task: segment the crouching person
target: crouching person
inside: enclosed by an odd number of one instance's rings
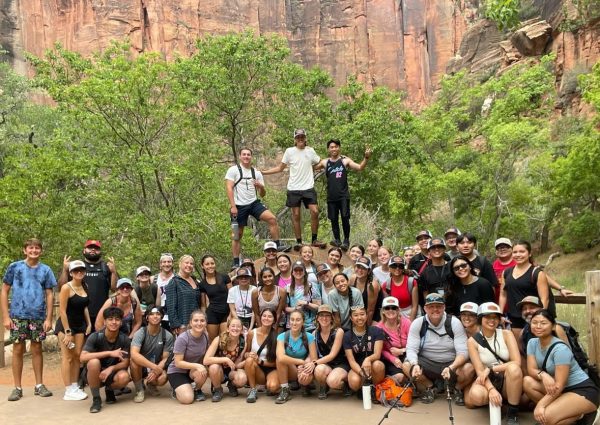
[[[143,402],[145,398],[144,384],[143,379],[145,378],[145,382],[148,390],[152,395],[156,396],[160,395],[158,387],[165,385],[167,381],[167,374],[165,368],[165,364],[170,354],[173,350],[174,338],[172,334],[161,327],[161,323],[163,316],[162,308],[150,304],[145,311],[145,318],[147,326],[143,327],[136,332],[131,343],[131,355],[130,368],[131,376],[135,386],[135,391],[134,402],[139,403]]]
[[[92,334],[85,343],[80,358],[81,362],[87,362],[87,379],[92,395],[92,405],[89,413],[97,413],[103,408],[99,390],[101,386],[105,386],[107,404],[112,404],[117,401],[113,390],[126,387],[130,381],[130,377],[127,371],[130,363],[129,359],[130,341],[128,337],[119,331],[122,323],[123,311],[117,307],[108,307],[103,312],[105,328]]]
[[[471,382],[474,374],[472,365],[467,363],[468,357],[467,340],[465,331],[459,319],[445,313],[445,302],[443,296],[437,293],[430,293],[425,299],[425,315],[414,320],[410,326],[406,350],[406,360],[403,366],[405,376],[409,376],[416,380],[417,384],[424,389],[420,401],[427,404],[433,402],[435,398],[434,382],[443,380],[454,387],[454,400],[457,405],[464,405],[463,388]]]

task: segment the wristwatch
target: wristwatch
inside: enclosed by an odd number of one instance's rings
[[[71,335],[72,333],[71,329],[65,329],[64,332],[66,335]]]

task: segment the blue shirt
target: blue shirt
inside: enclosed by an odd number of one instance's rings
[[[54,288],[57,284],[56,280],[49,266],[39,262],[34,268],[30,266],[23,260],[14,262],[9,265],[3,278],[3,282],[12,287],[12,295],[10,305],[10,317],[17,319],[40,320],[45,320],[46,316],[46,297],[45,290]]]
[[[304,285],[296,285],[294,293],[291,293],[291,284],[287,286],[288,297],[288,305],[295,308],[299,301],[306,301],[312,303],[315,301],[321,301],[320,289],[318,284],[313,285],[309,283],[310,289],[308,295],[304,295]],[[312,332],[316,327],[316,311],[308,308],[303,308],[304,320],[304,329],[308,332]],[[289,322],[288,327],[289,329]]]
[[[288,356],[299,359],[304,359],[308,357],[308,352],[306,348],[303,343],[301,334],[297,339],[293,339],[290,331],[288,343],[285,346],[285,352]],[[315,341],[315,337],[310,332],[306,334],[309,347]],[[278,335],[277,340],[285,343],[285,336],[287,332],[284,332]]]
[[[564,387],[570,387],[589,379],[588,375],[583,371],[575,359],[569,346],[563,343],[559,343],[553,348],[546,364],[546,372],[555,377],[555,369],[557,365],[569,365],[569,373],[567,382]],[[541,368],[548,349],[550,345],[556,342],[563,342],[559,338],[553,337],[548,347],[542,348],[538,338],[533,338],[529,340],[527,347],[527,355],[534,355],[539,369]]]

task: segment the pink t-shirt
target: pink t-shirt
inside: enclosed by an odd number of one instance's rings
[[[392,347],[405,349],[411,321],[407,318],[400,316],[400,323],[397,329],[389,329],[384,325],[383,321],[376,324],[376,326],[383,330],[386,336],[383,347],[382,354],[385,359],[392,363],[399,357],[393,355],[390,350]]]
[[[290,276],[289,278],[285,278],[281,276],[279,276],[278,282],[278,286],[284,288],[286,288],[291,282],[292,277]]]

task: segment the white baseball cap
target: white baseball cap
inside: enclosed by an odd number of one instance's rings
[[[136,269],[136,277],[145,272],[151,273],[151,269],[149,267],[145,266],[141,266]]]
[[[272,241],[269,241],[264,244],[263,251],[265,251],[269,249],[273,249],[277,250],[277,245],[276,243]]]
[[[398,299],[392,296],[390,296],[385,298],[384,298],[382,302],[382,308],[388,307],[389,306],[393,306],[399,308],[399,304]]]
[[[76,261],[71,261],[69,264],[69,272],[73,271],[73,270],[82,268],[85,269],[86,267],[84,262],[80,260],[74,260]]]

